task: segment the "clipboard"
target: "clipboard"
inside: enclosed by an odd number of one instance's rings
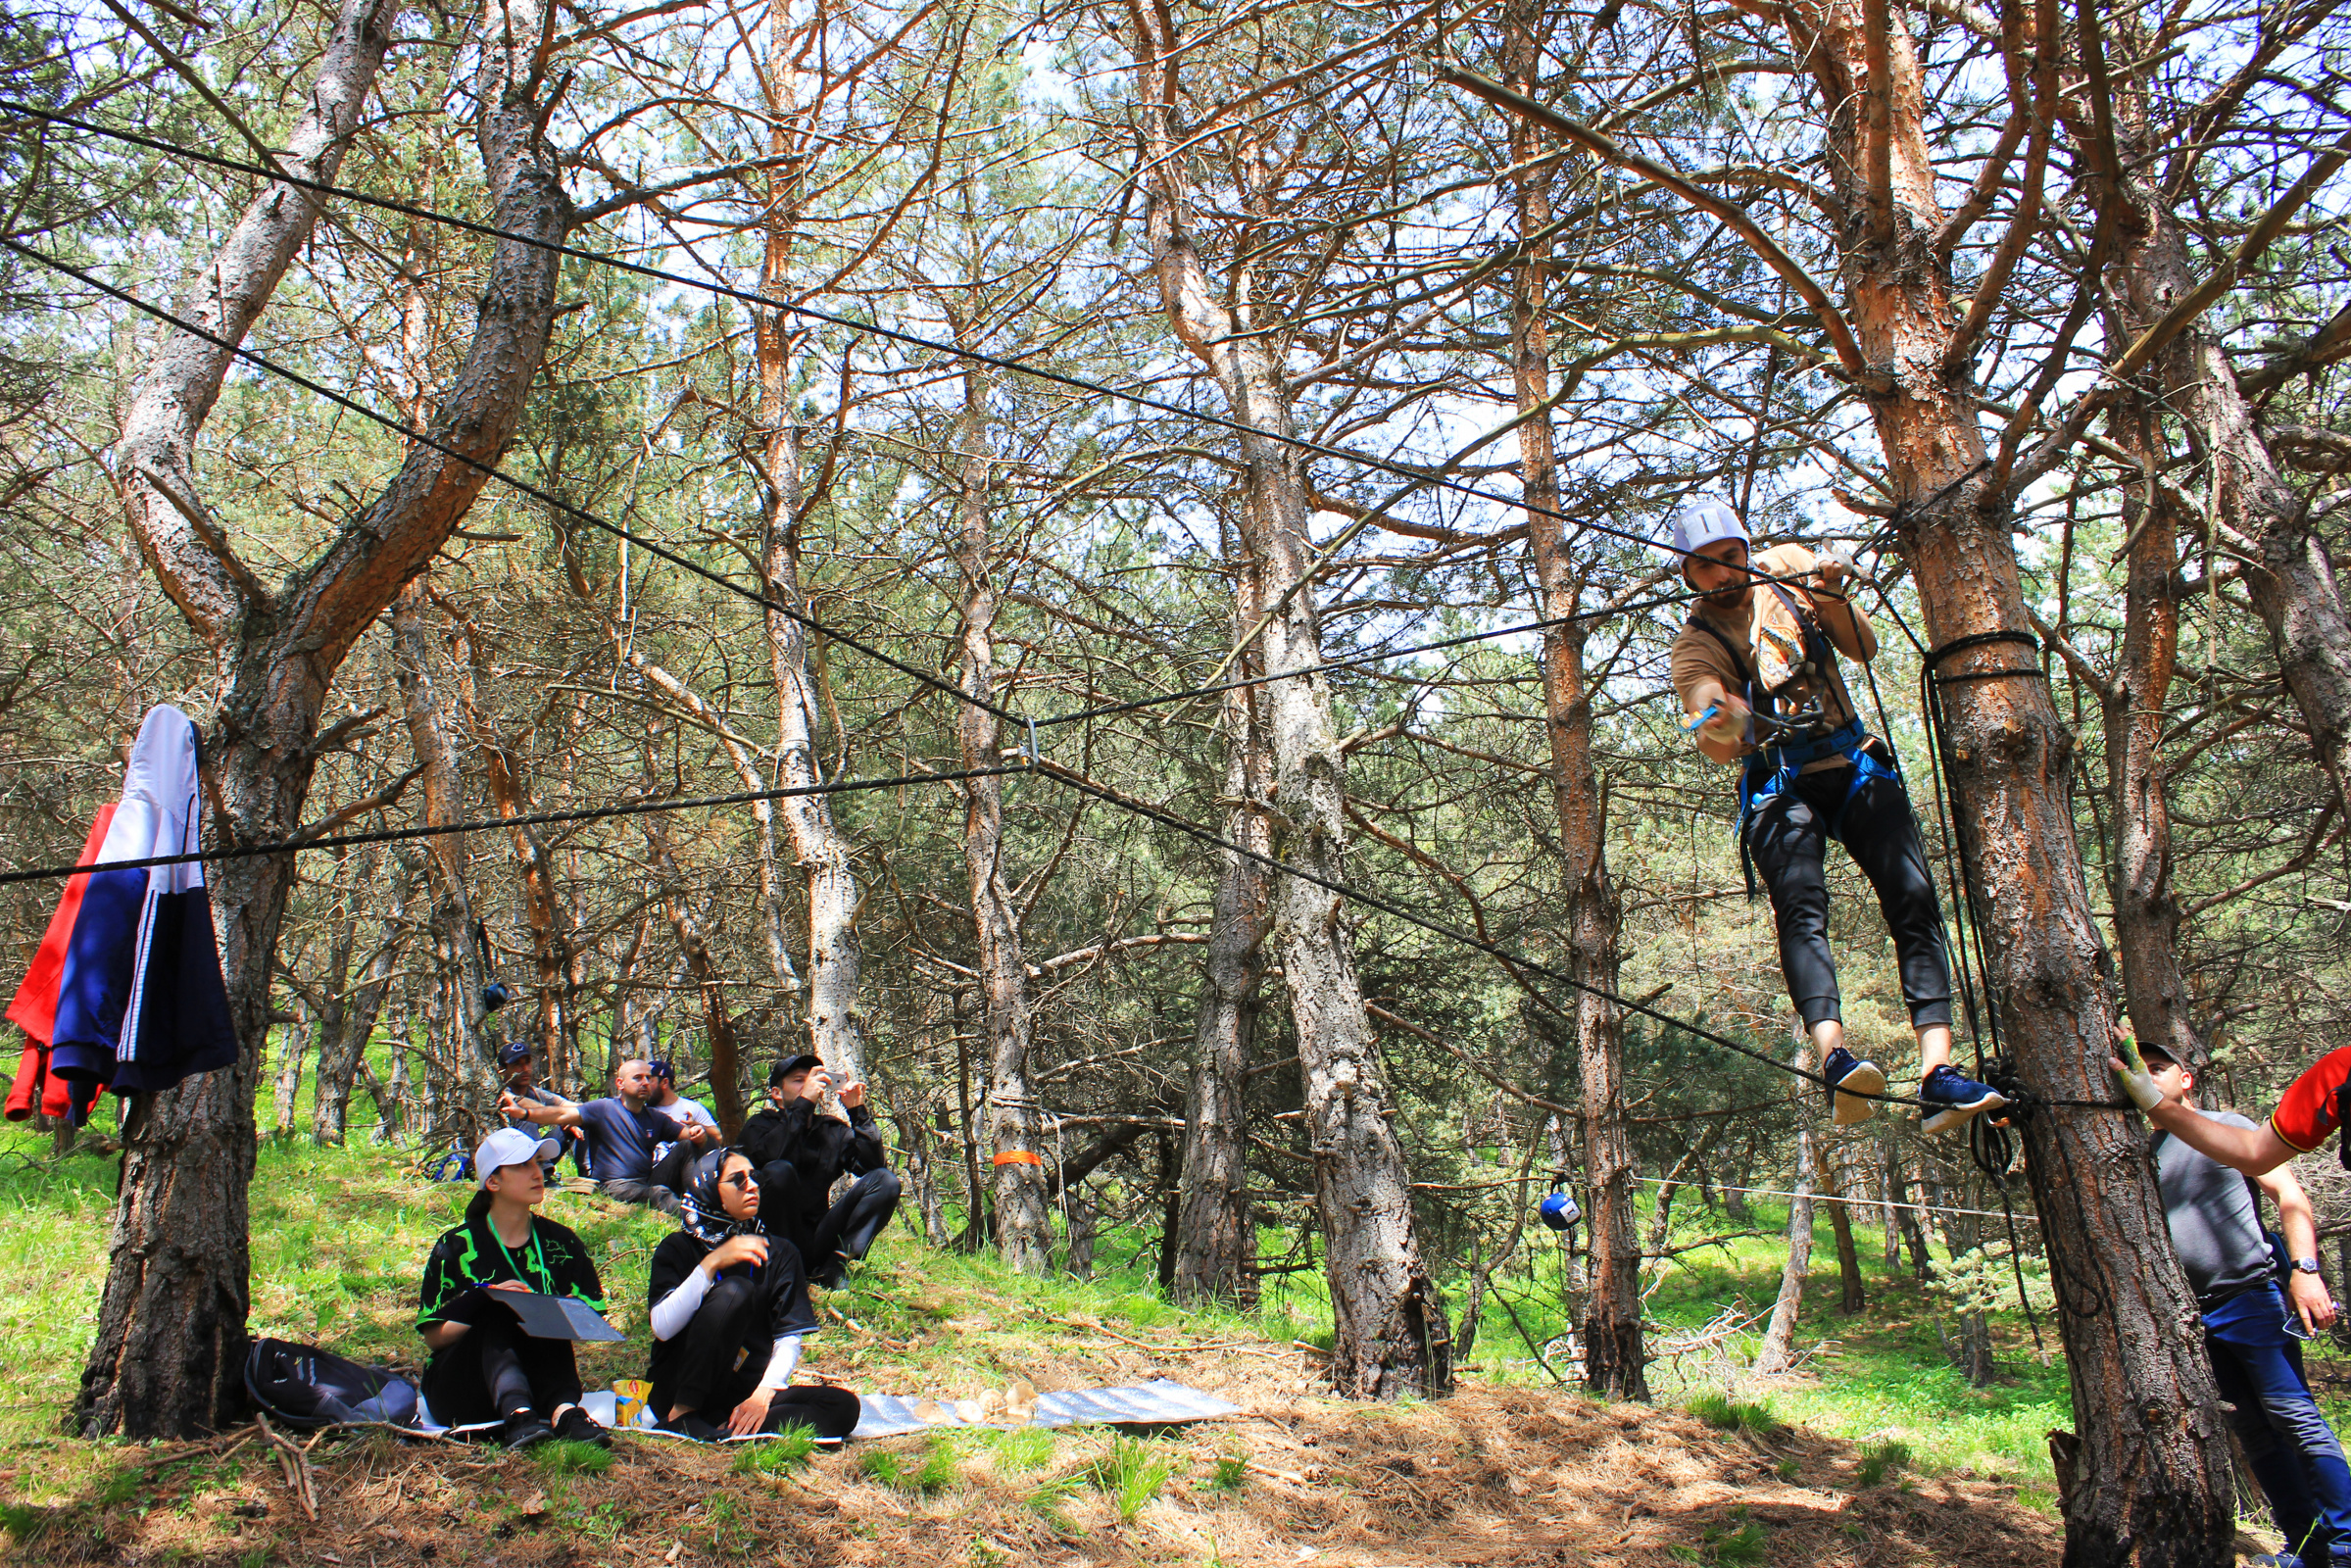
[[[621,1342],[627,1338],[593,1309],[574,1298],[500,1290],[483,1293],[492,1300],[514,1312],[524,1333],[533,1338],[586,1342]]]

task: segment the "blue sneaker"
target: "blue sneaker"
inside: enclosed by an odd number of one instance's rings
[[[1872,1062],[1856,1057],[1841,1046],[1831,1051],[1824,1062],[1824,1075],[1830,1083],[1835,1125],[1848,1125],[1865,1120],[1874,1114],[1877,1101],[1864,1097],[1882,1095],[1886,1088],[1886,1079],[1882,1070]]]
[[[1920,1097],[1931,1108],[1923,1119],[1923,1131],[1934,1133],[1961,1127],[1976,1115],[2005,1107],[2009,1102],[2003,1095],[1985,1085],[1964,1078],[1946,1063],[1932,1070],[1921,1084]]]

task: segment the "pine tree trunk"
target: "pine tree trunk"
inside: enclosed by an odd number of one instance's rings
[[[423,840],[428,905],[425,926],[430,938],[436,993],[431,1013],[439,1071],[427,1136],[470,1147],[496,1125],[494,1113],[498,1093],[494,1047],[487,1036],[483,988],[489,977],[483,966],[467,881],[467,850],[465,838],[452,835]],[[435,672],[437,665],[422,614],[428,600],[421,577],[404,588],[393,603],[392,624],[397,653],[394,663],[407,728],[419,773],[417,787],[423,825],[440,826],[465,818],[464,784]]]
[[[1443,1300],[1419,1254],[1406,1165],[1389,1119],[1396,1108],[1355,971],[1350,928],[1344,901],[1300,877],[1276,876],[1272,911],[1273,942],[1288,991],[1305,1091],[1306,1122],[1336,1326],[1331,1377],[1339,1395],[1371,1397],[1444,1394],[1451,1386],[1451,1342]],[[1164,11],[1138,0],[1132,5],[1149,236],[1164,310],[1176,335],[1211,372],[1245,434],[1241,436],[1243,547],[1270,610],[1259,634],[1267,673],[1308,668],[1322,660],[1305,481],[1298,457],[1289,391],[1256,322],[1222,302],[1255,292],[1213,283],[1188,229],[1190,193],[1177,127],[1180,55]],[[1279,858],[1330,881],[1345,877],[1344,767],[1324,675],[1272,680],[1266,700],[1276,773],[1271,804]]]
[[[1789,1370],[1793,1357],[1792,1343],[1813,1248],[1813,1181],[1816,1160],[1813,1135],[1799,1100],[1792,1190],[1788,1227],[1788,1250],[1775,1303],[1757,1353],[1754,1369],[1759,1376],[1773,1376]],[[1813,1058],[1808,1041],[1797,1046],[1796,1065],[1809,1070]]]
[[[1829,1209],[1838,1258],[1840,1278],[1840,1312],[1849,1316],[1865,1310],[1867,1302],[1850,1213],[1850,1205],[1843,1200],[1842,1185],[1837,1179],[1836,1151],[1826,1139],[1815,1152],[1820,1190]]]
[[[384,491],[308,564],[271,591],[236,556],[220,529],[189,519],[202,507],[192,461],[196,433],[220,391],[227,352],[176,333],[166,335],[124,417],[119,466],[131,526],[163,588],[217,655],[222,695],[208,734],[218,842],[246,845],[284,839],[300,827],[329,684],[354,642],[443,545],[487,479],[472,464],[416,446]],[[73,1425],[87,1436],[184,1437],[236,1420],[241,1408],[249,1289],[248,1190],[255,1155],[253,1103],[292,860],[271,856],[221,863],[209,878],[231,1011],[243,1049],[237,1065],[146,1097],[130,1108],[108,1275]],[[503,454],[542,359],[555,305],[555,263],[546,251],[505,240],[495,246],[471,348],[430,428],[437,441],[483,462]],[[560,243],[571,212],[537,140],[532,58],[544,28],[536,0],[490,0],[471,96],[495,227]],[[309,198],[273,185],[253,203],[190,294],[189,317],[231,341],[242,340],[314,224]],[[349,0],[287,139],[289,171],[330,181],[361,117],[396,10],[375,0]]]
[[[730,1142],[737,1136],[746,1117],[742,1065],[732,1013],[725,999],[726,977],[722,963],[711,950],[703,922],[686,894],[687,882],[658,817],[641,817],[655,866],[663,874],[663,906],[687,973],[702,998],[709,1050],[709,1075],[712,1100],[711,1109],[723,1137]]]
[[[841,1077],[864,1076],[865,1039],[858,1000],[862,955],[855,924],[860,902],[851,848],[825,797],[808,795],[779,803],[807,886],[808,932],[805,1001],[810,1048]],[[754,314],[765,458],[762,479],[762,587],[767,596],[806,610],[801,554],[801,519],[805,502],[799,457],[800,429],[791,401],[791,319],[783,311],[761,311]],[[792,286],[790,264],[811,126],[795,91],[799,70],[789,32],[794,14],[779,6],[771,18],[772,38],[766,68],[774,118],[770,122],[770,156],[781,160],[771,172],[763,270],[764,292],[784,298]],[[780,788],[804,788],[823,781],[818,696],[804,627],[771,610],[765,619],[778,712],[774,777]]]
[[[1623,1118],[1622,1009],[1607,996],[1580,990],[1574,996],[1589,1206],[1591,1272],[1583,1324],[1586,1380],[1594,1391],[1613,1398],[1648,1398],[1641,1319],[1641,1253],[1634,1217],[1635,1154]],[[1522,422],[1517,432],[1532,561],[1544,619],[1557,620],[1582,612],[1585,581],[1565,535],[1551,417],[1552,372],[1549,320],[1553,167],[1528,168],[1543,139],[1534,125],[1510,122],[1517,227],[1529,254],[1517,270],[1511,320],[1514,389]],[[1542,670],[1554,808],[1559,825],[1570,968],[1576,980],[1612,996],[1619,984],[1621,903],[1607,865],[1603,802],[1592,756],[1592,688],[1583,662],[1590,622],[1549,626],[1543,634]],[[1537,89],[1541,9],[1530,0],[1516,0],[1505,16],[1505,73],[1525,91]]]
[[[1173,1297],[1184,1303],[1239,1299],[1250,1285],[1242,1271],[1250,1232],[1243,1086],[1256,1027],[1269,921],[1270,874],[1261,863],[1222,851],[1223,859],[1206,955],[1184,1148],[1181,1207],[1172,1281]],[[1260,688],[1245,688],[1225,695],[1227,838],[1260,855],[1271,855],[1272,832],[1262,808],[1273,775]],[[1243,634],[1258,618],[1257,596],[1244,589],[1238,609],[1238,631]],[[1235,673],[1250,675],[1260,667],[1252,650],[1245,650]]]
[[[1004,864],[1003,780],[991,776],[967,781],[963,849],[984,994],[991,1065],[988,1099],[994,1215],[1003,1260],[1016,1272],[1042,1274],[1051,1268],[1052,1228],[1040,1144],[1040,1116],[1026,1076],[1033,1030],[1018,909]],[[986,424],[987,381],[976,364],[965,366],[958,559],[963,592],[961,690],[982,702],[995,703],[993,630],[999,608],[989,542],[993,462]],[[964,768],[990,768],[1001,763],[1000,720],[985,708],[963,704],[957,721]]]
[[[349,1106],[352,1091],[407,941],[405,904],[409,880],[406,865],[397,863],[388,880],[378,941],[353,984],[338,967],[335,983],[345,987],[334,1010],[334,1032],[321,1046],[314,1090],[313,1137],[318,1144],[341,1146],[347,1139]],[[372,877],[365,879],[366,885],[376,886]]]

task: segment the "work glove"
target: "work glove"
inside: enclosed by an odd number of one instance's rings
[[[2148,1071],[2133,1040],[2127,1036],[2117,1038],[2115,1050],[2122,1065],[2110,1067],[2117,1083],[2126,1097],[2142,1110],[2150,1112],[2162,1103],[2165,1096]]]

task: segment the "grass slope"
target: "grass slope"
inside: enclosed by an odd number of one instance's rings
[[[1659,1364],[1663,1392],[1694,1411],[1606,1405],[1553,1388],[1505,1314],[1492,1310],[1463,1395],[1445,1401],[1370,1407],[1320,1397],[1317,1358],[1292,1342],[1328,1340],[1327,1305],[1298,1291],[1259,1315],[1177,1310],[1155,1293],[1142,1237],[1111,1238],[1114,1266],[1094,1282],[1009,1278],[990,1259],[935,1251],[895,1228],[844,1291],[825,1294],[808,1372],[857,1389],[970,1398],[1021,1377],[1047,1389],[1174,1376],[1243,1403],[1247,1418],[1138,1438],[1102,1432],[937,1433],[822,1455],[628,1441],[607,1466],[568,1451],[528,1458],[372,1437],[330,1440],[312,1451],[320,1517],[303,1517],[278,1460],[247,1429],[199,1444],[129,1447],[59,1436],[95,1322],[115,1167],[106,1157],[45,1158],[41,1141],[16,1128],[0,1135],[0,1329],[16,1351],[10,1400],[0,1410],[0,1518],[14,1561],[272,1561],[670,1563],[742,1560],[883,1563],[1098,1562],[2038,1563],[2054,1559],[2046,1499],[2045,1429],[2067,1424],[2062,1361],[2042,1368],[2002,1323],[2003,1387],[1971,1390],[1943,1365],[1927,1292],[1874,1282],[1868,1313],[1837,1318],[1833,1261],[1811,1281],[1811,1374],[1754,1391],[1710,1368]],[[425,1181],[390,1151],[263,1148],[254,1192],[254,1333],[327,1345],[364,1359],[416,1366],[416,1269],[466,1194]],[[585,1348],[582,1372],[593,1387],[644,1367],[644,1270],[668,1221],[562,1194],[549,1210],[588,1240],[630,1343]],[[1778,1280],[1777,1246],[1754,1238],[1685,1255],[1651,1298],[1660,1322],[1695,1326],[1732,1299],[1767,1300]],[[1538,1346],[1560,1329],[1556,1271],[1548,1261],[1500,1283]]]

